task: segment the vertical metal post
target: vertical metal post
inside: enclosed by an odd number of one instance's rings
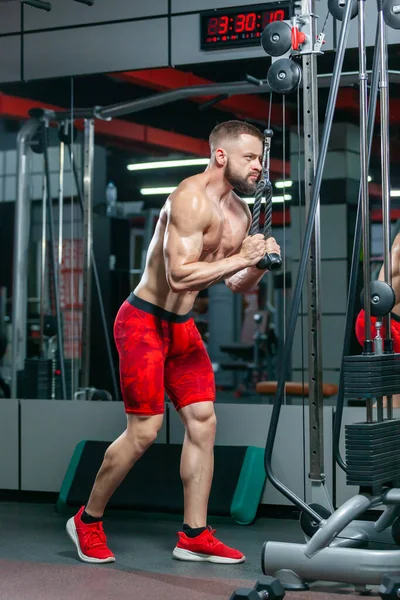
[[[383,250],[384,278],[386,282],[392,285],[391,229],[390,226],[390,173],[389,118],[389,98],[388,65],[386,26],[383,15],[383,1],[378,1],[378,24],[380,35],[380,80],[379,84],[380,92],[381,141],[382,196],[383,222],[383,239],[384,245]],[[383,318],[385,331],[384,351],[392,351],[391,315],[390,313]],[[387,396],[387,415],[388,419],[393,419],[393,400],[392,396]]]
[[[27,318],[27,293],[28,259],[29,239],[31,212],[30,200],[27,193],[27,160],[28,144],[40,126],[40,120],[32,119],[24,124],[18,135],[17,142],[17,193],[15,209],[15,222],[13,268],[12,315],[12,346],[11,369],[11,398],[17,398],[17,380],[18,372],[24,368],[24,362],[26,355]]]
[[[313,234],[311,240],[308,267],[308,332],[309,354],[308,362],[309,374],[309,424],[310,446],[310,472],[309,476],[311,481],[324,482],[323,429],[322,361],[321,322],[321,294],[320,290],[321,272],[320,225],[320,209],[318,200]],[[304,127],[305,199],[306,214],[308,215],[311,200],[319,148],[318,99],[317,66],[317,55],[312,52],[314,44],[317,39],[315,0],[302,0],[302,14],[310,18],[310,40],[311,52],[303,55],[302,61],[303,75],[303,92],[304,104],[303,115]]]
[[[42,205],[42,228],[41,251],[40,278],[40,352],[43,357],[44,351],[44,318],[46,299],[47,285],[46,287],[47,257],[47,180],[45,176],[43,182]]]
[[[49,122],[47,118],[42,121],[42,136],[43,144],[44,164],[46,183],[49,241],[49,255],[53,289],[57,329],[57,346],[59,362],[62,399],[67,400],[67,393],[64,352],[64,342],[63,319],[61,308],[61,304],[59,284],[59,274],[58,263],[55,246],[54,216],[53,211],[53,197],[51,191],[50,163],[47,138],[48,140],[48,134]]]
[[[380,81],[379,85],[380,91],[381,142],[382,193],[383,225],[383,236],[384,246],[383,251],[384,277],[386,282],[392,284],[391,243],[390,216],[390,181],[389,132],[389,102],[387,48],[386,27],[383,16],[383,10],[378,10],[378,20],[380,32]],[[390,312],[384,319],[386,334],[386,339],[391,339],[391,317]]]
[[[58,244],[58,265],[60,271],[62,266],[63,252],[63,215],[64,193],[64,172],[65,150],[65,144],[62,140],[60,143],[60,162],[59,185],[59,211]]]
[[[89,387],[90,377],[90,353],[91,319],[92,259],[93,237],[93,180],[94,158],[94,119],[85,119],[84,126],[84,177],[83,184],[84,214],[83,232],[84,246],[83,300],[82,341],[82,360],[80,376],[80,387],[85,388]]]
[[[368,155],[367,122],[368,117],[367,110],[367,85],[368,81],[366,55],[365,26],[365,0],[359,0],[358,5],[358,26],[359,48],[359,71],[360,93],[360,152],[362,213],[363,235],[363,267],[364,289],[365,331],[365,339],[368,343],[371,339],[371,325],[370,288],[370,242],[369,209],[368,172]]]

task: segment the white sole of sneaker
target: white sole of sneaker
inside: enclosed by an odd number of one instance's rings
[[[79,542],[78,535],[76,529],[74,518],[70,518],[67,522],[66,527],[67,534],[75,545],[80,559],[85,562],[94,564],[115,562],[115,558],[111,557],[104,559],[100,559],[89,557],[82,553]]]
[[[245,557],[238,559],[233,559],[224,557],[212,556],[200,553],[196,553],[176,547],[174,548],[173,554],[174,558],[180,560],[198,562],[208,562],[220,564],[236,564],[241,563],[245,561]]]

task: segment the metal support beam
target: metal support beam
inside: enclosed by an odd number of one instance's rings
[[[102,136],[110,140],[110,144],[118,146],[120,142],[125,144],[140,145],[151,147],[163,148],[196,156],[207,157],[209,153],[209,146],[207,141],[153,127],[142,125],[129,121],[117,119],[108,121],[96,120],[96,136]],[[29,119],[29,112],[33,109],[42,109],[46,111],[52,111],[54,115],[63,114],[65,120],[66,116],[62,108],[26,99],[0,94],[0,116],[19,119]],[[284,168],[286,175],[290,175],[290,166],[288,161],[283,167],[281,159],[271,158],[270,170],[274,176],[281,177]],[[83,121],[78,119],[75,123],[78,130],[83,131]]]
[[[160,91],[176,90],[180,88],[197,86],[214,85],[214,82],[202,77],[197,76],[189,72],[184,72],[174,68],[162,68],[160,69],[150,69],[137,71],[133,71],[111,74],[110,76],[114,79],[155,90]],[[233,96],[219,101],[215,107],[219,110],[232,113],[243,119],[247,118],[266,123],[269,112],[269,99],[257,98],[250,99],[240,96]],[[271,114],[271,122],[274,126],[278,125],[282,125],[282,111],[279,103],[272,103]],[[195,102],[201,104],[211,99],[209,94],[207,96],[190,98]],[[287,123],[290,123],[290,111],[287,111],[286,118]]]
[[[316,210],[313,235],[311,239],[308,266],[308,306],[309,394],[310,478],[311,482],[325,482],[324,467],[323,412],[322,372],[323,368],[322,353],[321,306],[321,292],[320,288],[321,274],[320,221],[320,198]],[[303,78],[303,119],[304,129],[305,207],[308,216],[311,200],[319,148],[318,93],[317,68],[317,55],[314,51],[314,42],[317,38],[317,17],[315,7],[315,0],[302,0],[302,14],[309,22],[308,32],[309,36],[309,51],[304,53],[302,58]]]
[[[17,140],[17,195],[15,209],[15,224],[13,270],[12,335],[11,386],[11,398],[17,398],[17,383],[18,371],[23,370],[26,355],[27,319],[27,292],[29,237],[30,226],[31,206],[27,191],[27,157],[30,141],[41,125],[39,120],[29,120],[20,130]]]
[[[94,119],[87,119],[84,124],[84,178],[83,182],[84,210],[83,237],[85,242],[84,251],[83,297],[82,328],[82,360],[80,378],[80,387],[84,388],[88,388],[90,384],[90,351],[92,296],[92,259],[93,237],[93,181],[94,159]]]

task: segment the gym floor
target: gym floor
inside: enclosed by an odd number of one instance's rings
[[[116,562],[105,565],[90,565],[80,562],[73,545],[65,532],[66,515],[59,514],[51,503],[0,502],[1,539],[0,550],[0,600],[156,600],[228,600],[237,587],[252,587],[261,574],[260,563],[262,545],[265,540],[277,540],[303,543],[303,538],[297,521],[289,519],[258,519],[253,525],[244,527],[225,522],[210,523],[217,529],[217,534],[225,543],[238,548],[246,554],[247,562],[237,565],[221,565],[182,562],[172,559],[172,553],[180,520],[145,519],[130,515],[112,514],[106,516],[105,528],[109,544],[116,556]],[[358,596],[350,586],[331,584],[320,584],[312,588],[312,592],[287,592],[287,600],[340,600],[353,599]],[[374,591],[370,597],[379,597]]]

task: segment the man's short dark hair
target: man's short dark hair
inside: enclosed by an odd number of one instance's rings
[[[216,148],[227,141],[235,141],[243,134],[247,134],[255,137],[264,143],[264,137],[261,131],[253,125],[243,121],[231,120],[219,124],[213,129],[209,137],[209,142],[212,153]]]

